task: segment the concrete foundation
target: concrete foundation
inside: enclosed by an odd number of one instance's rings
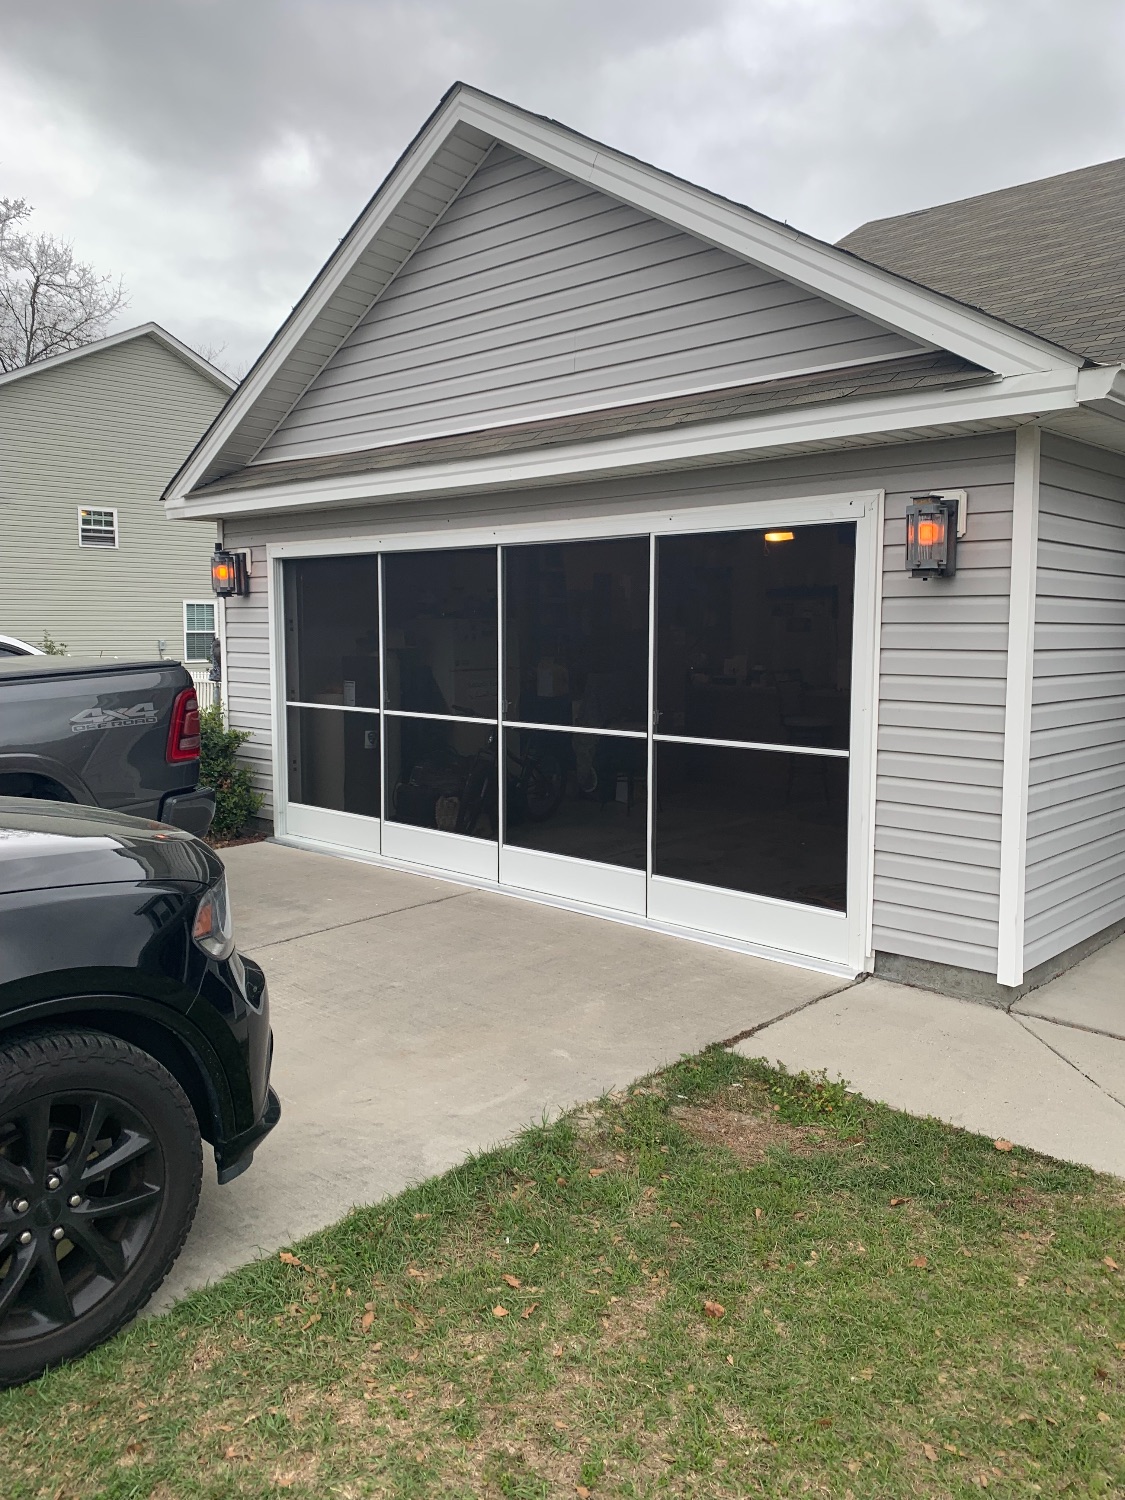
[[[1084,940],[1027,972],[1023,982],[1017,986],[1000,985],[991,974],[958,966],[882,952],[875,954],[875,975],[880,979],[957,998],[987,1004],[1007,1011],[1025,996],[1054,980],[1090,956],[1125,934],[1125,921],[1121,921]]]

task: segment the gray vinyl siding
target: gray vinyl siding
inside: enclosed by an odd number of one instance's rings
[[[1026,885],[1025,966],[1029,969],[1125,918],[1125,460],[1045,434],[1042,447]]]
[[[45,632],[66,645],[71,655],[156,656],[158,640],[166,641],[165,655],[178,659],[184,652],[183,601],[211,601],[209,554],[215,539],[214,524],[170,522],[160,502],[161,491],[226,399],[224,390],[149,336],[142,336],[0,385],[0,518],[5,542],[0,552],[0,631],[40,644]],[[118,548],[79,547],[78,509],[85,506],[118,510]]]
[[[920,346],[786,281],[497,145],[262,449],[262,461],[307,457],[742,382],[762,377],[914,352]]]
[[[252,732],[248,750],[261,789],[269,796],[271,767],[266,545],[272,542],[387,534],[444,522],[518,524],[534,519],[566,517],[578,532],[600,516],[688,506],[880,488],[886,490],[875,845],[874,948],[995,973],[998,921],[1000,814],[1014,451],[1011,433],[555,488],[548,490],[291,516],[231,519],[224,528],[228,545],[251,548],[254,564],[250,598],[230,601],[227,613],[228,703],[232,724]],[[961,486],[968,490],[968,533],[960,546],[957,578],[940,585],[911,580],[904,569],[904,511],[911,494]]]

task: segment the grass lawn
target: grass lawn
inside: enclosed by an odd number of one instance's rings
[[[1119,1182],[901,1114],[714,1048],[633,1089],[344,1221],[270,1261],[247,1267],[34,1386],[0,1395],[0,1496],[37,1497],[392,1497],[847,1496],[1125,1495],[1125,1189]]]

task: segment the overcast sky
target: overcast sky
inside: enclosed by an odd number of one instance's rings
[[[1120,0],[35,0],[0,0],[0,195],[31,200],[37,226],[70,238],[82,257],[125,278],[132,300],[118,327],[154,319],[191,344],[226,345],[222,362],[244,368],[258,353],[446,88],[458,77],[830,240],[864,221],[1125,155],[1125,7]]]

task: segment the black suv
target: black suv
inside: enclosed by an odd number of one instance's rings
[[[180,829],[91,808],[2,797],[0,801],[0,1386],[21,1382],[114,1334],[149,1298],[176,1258],[191,1225],[201,1186],[201,1136],[213,1147],[220,1182],[229,1182],[249,1165],[256,1145],[277,1121],[281,1107],[269,1083],[272,1042],[264,974],[235,950],[223,865],[209,847]]]

